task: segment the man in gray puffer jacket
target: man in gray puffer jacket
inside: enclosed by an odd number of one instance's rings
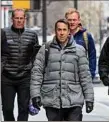
[[[32,97],[33,106],[40,109],[41,104],[42,104],[46,111],[46,116],[47,114],[48,121],[82,121],[82,108],[85,100],[86,104],[86,112],[88,113],[92,111],[93,110],[94,94],[92,83],[92,80],[89,68],[88,61],[86,57],[85,49],[81,46],[75,43],[73,37],[69,37],[69,25],[66,20],[62,19],[59,19],[55,24],[55,30],[56,36],[55,36],[50,44],[49,54],[47,66],[45,68],[45,45],[42,46],[38,53],[34,62],[34,64],[31,75],[30,89],[31,99]]]

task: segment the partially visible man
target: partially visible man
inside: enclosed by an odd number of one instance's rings
[[[30,97],[30,73],[32,66],[33,61],[37,51],[38,41],[38,39],[36,33],[27,29],[24,27],[26,18],[25,11],[21,9],[14,9],[12,13],[12,26],[8,28],[4,28],[3,31],[5,32],[6,36],[6,41],[8,48],[8,53],[7,58],[5,54],[6,60],[4,64],[3,62],[3,68],[1,78],[1,89],[2,103],[2,107],[4,119],[4,121],[15,121],[14,115],[13,112],[14,106],[14,102],[16,94],[17,92],[18,108],[18,116],[17,120],[20,121],[27,121],[28,119],[28,108]],[[5,53],[5,50],[2,50],[2,60]],[[4,34],[2,34],[1,36],[2,40],[4,38]],[[4,44],[1,45],[4,46]]]
[[[81,26],[81,23],[80,14],[77,10],[73,8],[69,8],[67,12],[65,13],[65,17],[69,23],[70,25],[70,34],[74,36],[74,40],[75,39],[77,44],[82,45],[86,50],[86,54],[88,54],[89,64],[90,71],[91,71],[92,78],[93,80],[95,76],[96,66],[96,51],[95,47],[94,40],[91,35],[91,34],[86,32],[86,29]],[[85,38],[84,36],[85,33]]]
[[[1,43],[1,58],[2,56],[1,61],[1,71],[2,73],[3,69],[4,66],[7,62],[6,63],[7,59],[9,53],[7,52],[9,51],[7,41],[5,31],[4,33],[3,29],[1,29],[1,36],[2,34]]]
[[[100,78],[105,86],[109,86],[109,36],[104,44],[103,49],[102,47],[101,53],[99,59],[99,64],[98,62],[99,66],[98,64]],[[109,93],[109,88],[108,90],[108,95]]]
[[[42,104],[46,111],[46,115],[48,119],[48,121],[82,121],[82,108],[85,100],[86,106],[86,112],[89,113],[93,110],[94,94],[92,84],[92,80],[91,75],[89,69],[88,61],[86,57],[85,50],[82,46],[76,44],[72,36],[69,37],[69,34],[70,30],[68,22],[64,19],[59,19],[55,24],[55,35],[56,35],[50,43],[49,47],[49,51],[48,62],[45,68],[45,64],[46,60],[45,55],[45,45],[42,46],[38,53],[34,62],[34,65],[32,70],[30,86],[30,93],[32,100],[33,106],[39,109],[40,109],[41,104]]]

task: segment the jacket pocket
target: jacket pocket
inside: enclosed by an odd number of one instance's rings
[[[41,89],[41,90],[42,104],[47,105],[51,104],[52,106],[53,104],[57,97],[56,98],[57,94],[57,86],[55,85],[43,85]]]
[[[78,84],[79,85],[75,84],[76,85],[72,84],[68,84],[67,93],[68,91],[68,98],[70,102],[71,106],[73,103],[74,105],[77,104],[83,104],[83,95],[81,86]]]

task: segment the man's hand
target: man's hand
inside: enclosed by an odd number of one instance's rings
[[[32,98],[32,103],[34,107],[40,110],[41,104],[42,106],[41,102],[41,98],[39,97],[36,97]]]
[[[86,112],[89,113],[93,110],[93,102],[87,101],[86,102]]]
[[[107,77],[103,79],[103,83],[105,86],[109,86],[109,77],[108,79]]]

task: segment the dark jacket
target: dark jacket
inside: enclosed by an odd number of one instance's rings
[[[6,37],[5,32],[4,33],[3,29],[1,29],[1,38],[2,36],[1,41],[1,73],[3,70],[3,68],[7,62],[7,58],[9,54],[9,51]]]
[[[93,79],[95,77],[96,65],[96,51],[95,47],[94,40],[89,32],[88,34],[87,32],[88,42],[88,54],[89,62],[89,66],[91,73]],[[76,33],[74,35],[74,39],[75,39],[77,44],[82,45],[86,50],[85,40],[84,42],[83,33],[87,30],[83,28],[81,29]]]
[[[109,84],[109,83],[109,36],[104,44],[103,49],[102,47],[101,53],[99,59],[99,71],[100,79],[104,82],[108,82],[107,84]],[[107,78],[107,81],[106,80]],[[106,83],[104,83],[104,84],[105,84]],[[109,85],[108,85],[108,86],[109,86]]]
[[[47,66],[44,71],[45,61],[45,45],[42,46],[38,53],[34,62],[34,64],[31,75],[30,90],[31,98],[37,97],[40,96],[41,98],[42,103],[44,107],[50,107],[61,108],[59,107],[65,108],[69,108],[74,106],[78,106],[82,107],[84,103],[84,100],[93,102],[94,100],[94,94],[92,84],[92,80],[91,75],[88,64],[88,61],[85,54],[85,49],[81,46],[75,43],[74,39],[70,39],[67,45],[63,48],[60,45],[57,41],[56,38],[54,38],[50,45],[50,48],[48,62]],[[44,76],[43,78],[43,73],[45,70]],[[43,79],[44,77],[44,81]]]
[[[30,75],[31,67],[32,69],[32,64],[34,60],[34,58],[37,52],[36,50],[38,43],[38,39],[36,33],[34,31],[30,31],[29,29],[22,28],[24,29],[17,29],[12,26],[11,28],[5,28],[4,30],[6,35],[8,47],[9,49],[9,56],[7,58],[7,62],[4,67],[3,70],[3,74],[8,77],[13,79],[17,79],[26,77],[26,76]],[[3,34],[2,37],[3,39]],[[3,53],[4,55],[4,50]]]

